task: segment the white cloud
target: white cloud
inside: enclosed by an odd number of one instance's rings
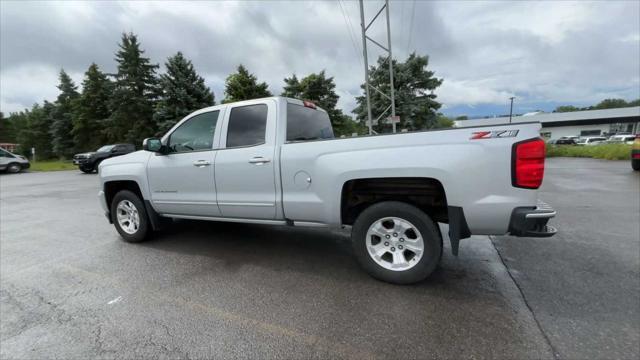
[[[493,90],[481,81],[481,82],[449,80],[445,80],[438,91],[438,100],[450,106],[456,104],[476,105],[481,104],[491,104],[502,103],[515,94],[504,91]]]

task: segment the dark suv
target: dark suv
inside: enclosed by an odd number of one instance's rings
[[[134,144],[114,144],[112,145],[107,145],[103,146],[94,152],[83,153],[74,155],[73,159],[73,163],[79,166],[80,170],[86,173],[90,173],[98,170],[98,166],[102,160],[112,157],[128,154],[136,150]]]

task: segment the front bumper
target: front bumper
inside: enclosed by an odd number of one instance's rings
[[[509,228],[509,233],[514,236],[525,237],[549,237],[555,235],[557,229],[551,226],[547,225],[547,222],[556,215],[556,211],[549,205],[539,200],[537,207],[519,207],[514,209],[512,213]]]
[[[76,165],[84,165],[84,164],[89,162],[89,159],[87,158],[80,158],[78,159],[74,158],[73,160],[73,164]]]

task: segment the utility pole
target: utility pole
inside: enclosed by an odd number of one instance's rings
[[[515,97],[510,97],[511,104],[510,106],[509,123],[513,122],[512,121],[513,104],[513,101]]]
[[[373,134],[372,126],[374,121],[372,115],[370,96],[370,89],[374,90],[384,97],[390,100],[390,104],[375,120],[376,123],[391,109],[391,114],[389,118],[392,124],[394,134],[396,131],[396,125],[397,121],[395,113],[395,103],[394,76],[391,45],[390,25],[389,6],[389,0],[385,0],[384,4],[378,11],[371,21],[365,27],[365,20],[363,0],[359,0],[361,20],[362,36],[365,76],[365,89],[367,105],[367,110],[369,134]],[[369,72],[367,52],[367,39],[388,53],[387,59],[389,68],[390,78],[390,94],[388,95],[379,89],[373,86],[369,82]],[[367,35],[367,31],[384,9],[386,10],[387,48]]]

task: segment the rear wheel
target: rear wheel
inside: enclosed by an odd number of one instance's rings
[[[19,173],[22,169],[21,165],[17,163],[10,163],[7,167],[7,171],[10,173]]]
[[[352,230],[352,238],[355,254],[362,267],[371,275],[376,278],[390,283],[401,284],[415,283],[424,279],[432,273],[438,265],[441,254],[441,240],[437,226],[428,215],[412,205],[400,202],[389,201],[375,204],[364,210],[355,221]]]
[[[141,199],[133,192],[126,190],[122,190],[115,195],[111,204],[111,215],[112,221],[118,232],[125,242],[139,242],[145,240],[149,232],[149,222],[145,207]]]

